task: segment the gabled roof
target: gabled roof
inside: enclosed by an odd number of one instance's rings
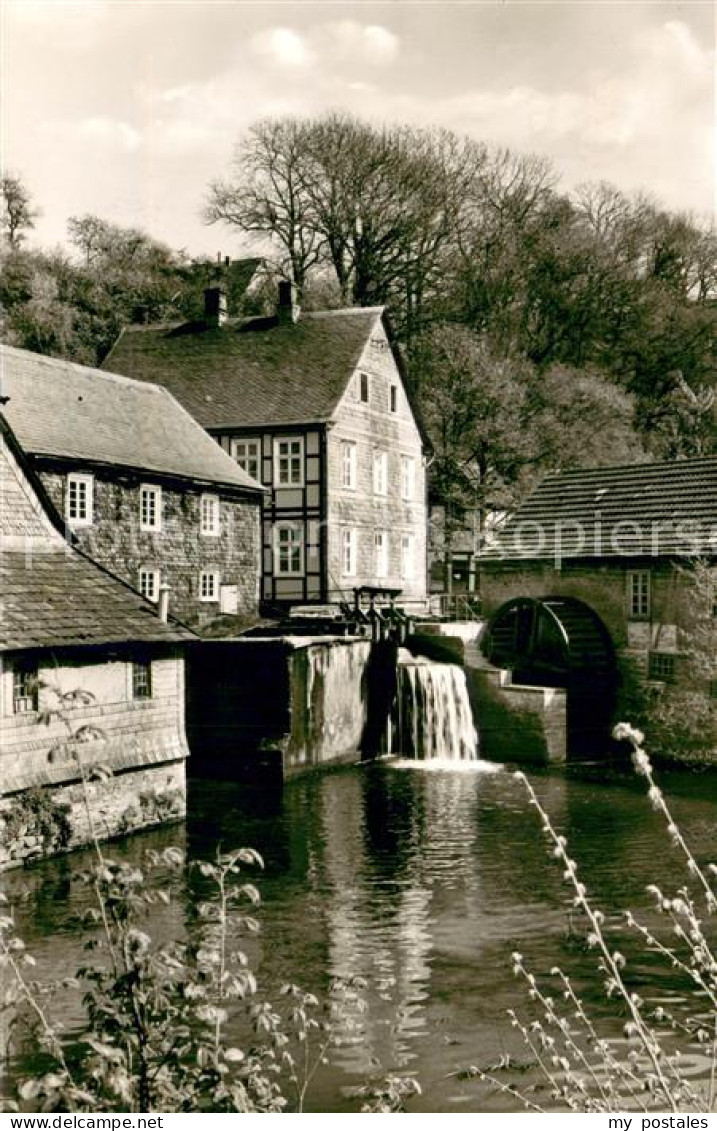
[[[168,388],[201,425],[208,429],[284,426],[330,421],[377,323],[382,320],[382,307],[302,313],[297,322],[279,326],[275,318],[229,321],[220,328],[211,328],[200,322],[169,326],[143,326],[126,328],[103,364],[108,368]]]
[[[10,398],[4,411],[24,450],[34,456],[49,456],[83,463],[106,464],[160,474],[195,483],[260,492],[262,488],[237,465],[164,388],[99,370],[5,346],[0,346],[0,392]]]
[[[0,415],[0,651],[8,651],[112,643],[141,642],[174,642],[193,639],[195,635],[175,622],[161,622],[155,607],[124,583],[68,544],[60,533],[61,523],[38,483],[6,421]]]
[[[570,558],[610,558],[672,556],[717,556],[717,457],[702,457],[668,462],[568,471],[549,476],[496,534],[495,544],[481,554],[483,561],[545,560],[558,561]]]

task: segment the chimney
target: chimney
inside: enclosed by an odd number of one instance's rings
[[[221,327],[226,322],[227,316],[227,300],[225,290],[220,286],[214,286],[205,289],[204,294],[205,305],[204,314],[204,320],[207,326],[213,328]]]
[[[292,324],[296,322],[299,316],[300,310],[296,300],[296,288],[292,282],[285,280],[280,280],[278,288],[278,301],[277,314],[279,326]]]
[[[158,611],[158,615],[160,620],[165,623],[168,621],[169,598],[170,590],[170,586],[166,583],[162,583],[159,588]]]

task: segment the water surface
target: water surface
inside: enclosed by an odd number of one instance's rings
[[[350,768],[290,782],[282,791],[250,790],[229,784],[195,782],[190,789],[190,816],[185,825],[133,836],[112,846],[112,854],[138,862],[147,848],[179,843],[192,857],[212,857],[219,844],[224,851],[247,844],[263,854],[261,935],[246,944],[264,994],[271,998],[287,980],[325,996],[331,979],[358,975],[365,979],[367,1007],[360,1041],[347,1043],[316,1080],[309,1108],[327,1111],[350,1110],[349,1087],[380,1068],[417,1076],[424,1091],[410,1109],[436,1112],[505,1110],[512,1104],[475,1080],[460,1080],[455,1073],[470,1064],[489,1066],[507,1052],[528,1059],[505,1014],[508,1008],[530,1011],[523,985],[512,976],[510,952],[519,950],[537,976],[559,964],[574,977],[577,987],[611,1034],[619,1033],[622,1022],[602,994],[592,954],[586,952],[556,862],[550,859],[535,811],[527,803],[525,791],[506,770],[455,769],[409,762]],[[645,886],[655,882],[672,891],[684,881],[682,862],[644,796],[644,785],[626,775],[607,781],[556,772],[532,775],[538,794],[580,865],[582,878],[615,927],[628,906],[656,922]],[[45,978],[71,973],[84,958],[77,916],[89,897],[76,876],[85,852],[5,876],[4,887],[16,903],[20,929]],[[700,862],[715,856],[716,777],[672,774],[664,783],[677,819]],[[653,957],[620,940],[629,958],[628,978],[649,1000],[680,1004],[687,988]],[[160,941],[183,935],[190,920],[182,897],[149,918],[152,933]],[[78,1000],[54,1000],[70,1029],[82,1023]],[[695,1072],[705,1068],[696,1056]]]

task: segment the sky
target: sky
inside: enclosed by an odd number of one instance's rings
[[[271,0],[0,0],[2,51],[0,160],[4,171],[20,174],[42,212],[31,243],[48,247],[65,242],[67,217],[91,213],[120,224],[139,226],[161,240],[192,255],[239,254],[252,248],[237,232],[203,223],[200,212],[209,181],[228,174],[235,144],[249,124],[262,117],[344,109],[373,120],[444,126],[488,142],[550,157],[566,190],[584,181],[608,180],[628,191],[646,190],[671,208],[715,219],[715,7],[713,3],[642,0],[564,0],[560,2],[367,0],[278,3]]]

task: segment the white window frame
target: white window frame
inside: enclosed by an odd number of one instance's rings
[[[341,531],[341,572],[343,577],[355,577],[357,572],[357,533],[355,528],[347,527],[343,527]]]
[[[276,523],[274,527],[274,575],[281,578],[294,577],[303,577],[305,573],[306,548],[304,527],[302,523],[285,521]],[[285,531],[298,535],[295,545],[293,538],[284,543],[282,535]],[[292,563],[293,552],[297,547],[299,551],[299,558],[297,566]],[[282,553],[285,546],[288,550],[288,562]],[[282,561],[286,562],[288,568],[282,569]]]
[[[261,483],[261,469],[262,447],[261,439],[257,437],[235,437],[230,440],[230,454],[244,471],[253,478]],[[256,471],[250,469],[255,463]],[[239,449],[244,449],[242,454]],[[252,455],[250,449],[254,450]]]
[[[384,449],[374,449],[373,454],[373,491],[374,495],[385,496],[388,494],[388,452]]]
[[[220,500],[218,495],[210,493],[203,493],[200,497],[200,531],[202,536],[213,537],[219,537],[221,532],[220,509]],[[209,514],[210,521],[206,522]]]
[[[221,575],[219,571],[213,570],[204,570],[200,572],[199,583],[199,600],[203,603],[219,603],[220,599],[221,581]],[[204,583],[211,581],[211,584]]]
[[[357,444],[353,441],[342,441],[341,448],[341,477],[342,487],[345,489],[355,490],[357,485]]]
[[[401,536],[400,548],[401,546],[400,560],[401,578],[407,580],[413,580],[415,577],[415,551],[416,541],[414,533],[403,533]]]
[[[416,465],[414,457],[406,455],[401,455],[401,497],[403,501],[412,501],[415,497],[415,473]]]
[[[92,525],[94,520],[94,475],[84,473],[68,473],[66,481],[66,489],[65,512],[67,523],[74,528]],[[79,488],[84,488],[84,515],[72,515],[71,499],[73,486],[78,488],[78,500],[80,495]]]
[[[162,530],[162,509],[163,503],[161,486],[143,482],[140,486],[139,497],[139,514],[140,530],[144,532],[158,532]],[[154,513],[153,520],[145,520],[145,496],[151,496],[154,500],[153,509]]]
[[[627,572],[627,606],[628,618],[632,620],[649,621],[651,616],[651,579],[649,570],[633,570]]]
[[[298,488],[303,488],[305,480],[304,468],[305,450],[304,435],[283,435],[274,437],[273,443],[274,469],[274,487],[287,489]],[[298,445],[298,454],[292,454],[291,449],[287,455],[281,455],[281,448],[283,444]],[[283,459],[288,461],[289,478],[285,481],[281,481],[281,463]],[[299,459],[299,473],[298,478],[294,479],[291,464],[294,459]]]
[[[139,571],[138,588],[141,595],[156,604],[159,599],[159,592],[161,580],[160,571],[153,567],[142,567]],[[149,587],[143,583],[143,579],[151,579],[153,583]]]
[[[386,579],[389,575],[389,549],[388,532],[384,530],[376,530],[374,533],[374,555],[375,577],[378,579]]]

